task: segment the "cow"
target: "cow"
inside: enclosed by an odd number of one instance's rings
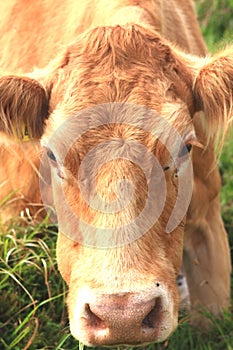
[[[125,344],[136,345],[162,341],[168,338],[177,326],[179,300],[176,281],[183,260],[190,293],[191,323],[203,328],[209,325],[202,312],[203,308],[218,316],[230,306],[230,257],[228,241],[220,213],[219,193],[221,184],[215,153],[216,145],[222,143],[232,114],[233,62],[233,47],[228,48],[212,56],[207,56],[204,42],[197,23],[193,2],[189,0],[97,0],[53,0],[32,2],[24,0],[13,0],[0,3],[1,20],[0,26],[1,60],[0,89],[0,143],[1,221],[6,222],[24,210],[40,219],[50,207],[54,208],[58,226],[57,255],[58,267],[69,288],[68,305],[70,327],[72,335],[86,345],[100,346]]]

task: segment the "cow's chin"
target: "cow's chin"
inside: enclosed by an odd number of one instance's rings
[[[69,298],[69,307],[70,329],[73,336],[82,343],[88,346],[140,346],[156,342],[161,342],[167,339],[176,328],[178,319],[177,308],[174,304],[173,298],[166,290],[161,288],[160,293],[156,292],[146,292],[111,294],[95,294],[87,289],[80,290],[75,299],[71,294]]]
[[[170,337],[170,336],[176,328],[177,326],[177,321],[175,321],[172,326],[171,329],[164,331],[163,329],[160,333],[160,335],[149,341],[143,341],[135,339],[133,342],[132,340],[128,341],[114,340],[110,341],[105,338],[109,338],[108,334],[104,333],[100,334],[100,333],[93,338],[93,334],[89,335],[88,332],[81,329],[77,332],[76,326],[75,325],[75,330],[73,330],[73,325],[71,322],[70,327],[71,333],[75,339],[76,339],[81,343],[86,346],[94,347],[99,346],[108,348],[124,346],[122,347],[128,347],[132,348],[133,347],[137,348],[138,346],[143,347],[149,345],[153,343],[159,343],[164,341]],[[166,327],[163,325],[161,325],[161,327]]]

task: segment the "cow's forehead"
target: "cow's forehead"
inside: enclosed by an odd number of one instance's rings
[[[58,77],[51,95],[54,107],[54,111],[49,120],[45,136],[46,139],[65,122],[77,115],[78,124],[77,129],[93,127],[93,121],[96,120],[102,124],[113,123],[123,123],[154,131],[160,128],[161,118],[164,118],[170,123],[174,124],[180,133],[184,133],[187,127],[192,128],[190,114],[192,102],[192,94],[189,80],[181,63],[177,61],[170,48],[158,35],[137,26],[118,27],[97,28],[81,36],[68,50],[63,63],[58,72]],[[147,118],[151,111],[158,114],[160,118]],[[112,106],[108,108],[97,107],[104,105]]]
[[[52,99],[61,105],[68,118],[71,112],[75,112],[92,105],[109,102],[129,102],[134,103],[158,110],[162,103],[179,99],[188,104],[191,110],[192,98],[192,85],[191,78],[186,66],[178,59],[168,43],[152,31],[136,26],[116,27],[104,27],[96,28],[80,36],[76,42],[69,46],[61,64],[55,75],[55,79],[53,83],[56,88],[52,90]]]

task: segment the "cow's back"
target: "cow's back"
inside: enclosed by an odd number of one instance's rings
[[[116,0],[112,1],[104,0],[93,1],[87,0],[80,1],[68,0],[64,1],[58,0],[54,1],[50,0],[46,1],[40,0],[34,2],[23,0],[17,0],[0,4],[0,34],[1,56],[1,70],[15,72],[24,72],[32,70],[35,66],[40,67],[44,67],[49,61],[55,57],[58,51],[71,42],[82,32],[91,27],[136,21],[141,22],[141,18],[137,18],[131,8],[130,10],[125,7],[135,5],[134,0]],[[148,21],[166,38],[177,44],[188,52],[202,55],[205,51],[205,46],[198,27],[192,1],[182,0],[168,0],[164,1],[152,0],[142,0],[137,2],[145,11],[146,21]]]

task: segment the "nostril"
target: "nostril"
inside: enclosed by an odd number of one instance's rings
[[[154,305],[150,312],[147,315],[143,320],[142,323],[142,328],[146,329],[150,328],[151,329],[157,328],[156,327],[160,322],[162,306],[162,303],[161,298],[156,298],[154,302]]]
[[[85,318],[87,322],[87,326],[94,328],[97,330],[100,329],[106,329],[107,327],[107,326],[104,321],[95,314],[91,309],[89,305],[90,304],[85,304],[85,308],[84,317]]]

